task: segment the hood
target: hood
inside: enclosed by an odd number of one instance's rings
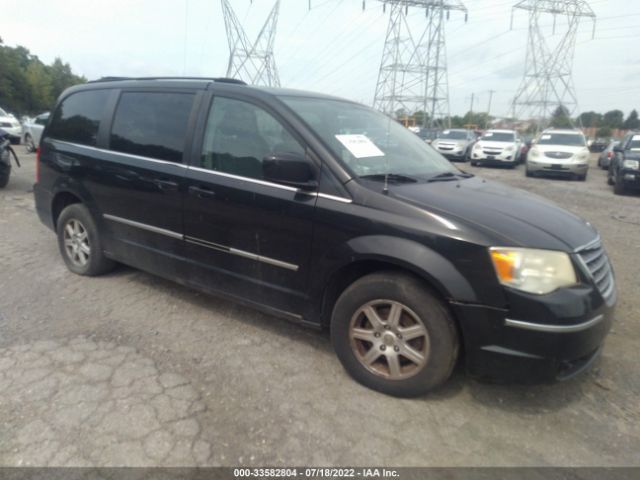
[[[574,146],[552,145],[545,145],[535,144],[537,145],[532,145],[532,149],[535,148],[542,152],[559,152],[575,154],[584,151],[588,151],[588,148],[585,146]]]
[[[482,231],[496,240],[494,246],[515,246],[566,251],[572,251],[594,240],[598,232],[583,219],[536,195],[498,183],[476,177],[457,181],[395,185],[389,191],[391,196],[445,217],[452,222],[461,221]]]

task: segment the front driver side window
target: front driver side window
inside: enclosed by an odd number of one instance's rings
[[[265,156],[281,153],[296,153],[304,156],[305,150],[284,127],[278,120],[261,108],[246,102],[217,96],[213,102],[207,123],[201,157],[201,167],[212,170],[250,178],[263,179],[262,163]]]

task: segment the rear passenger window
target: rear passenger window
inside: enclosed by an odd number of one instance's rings
[[[305,150],[277,119],[261,108],[246,102],[227,98],[217,97],[213,102],[207,124],[201,158],[201,167],[208,169],[256,179],[263,179],[262,162],[265,156],[276,153],[296,153],[304,155]]]
[[[110,90],[92,90],[75,93],[64,99],[54,113],[49,133],[52,138],[90,146],[96,146],[100,122],[104,113]]]
[[[189,118],[193,104],[194,95],[189,93],[145,92],[128,92],[122,94],[117,107],[110,137],[110,150],[179,163],[182,161]]]

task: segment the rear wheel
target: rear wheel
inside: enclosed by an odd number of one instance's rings
[[[411,397],[421,395],[437,387],[448,379],[456,362],[459,342],[456,327],[447,310],[438,298],[418,279],[396,272],[381,272],[361,278],[345,290],[336,303],[331,320],[331,340],[341,363],[351,376],[363,385],[386,394],[403,397]]]
[[[27,151],[27,152],[31,153],[36,151],[36,147],[34,142],[33,139],[30,134],[26,133],[24,141],[25,141],[25,147]]]
[[[58,219],[57,226],[58,243],[61,254],[69,270],[79,275],[88,276],[95,276],[103,274],[114,268],[114,262],[105,257],[97,227],[88,209],[83,204],[73,204],[66,207],[61,213]]]

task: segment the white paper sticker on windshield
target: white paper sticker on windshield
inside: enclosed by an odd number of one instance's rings
[[[493,135],[493,133],[485,133],[484,137],[492,137]]]
[[[442,133],[442,134],[447,135],[450,133],[450,130],[444,130]]]
[[[635,135],[632,137],[632,141],[640,141],[640,135]]]
[[[551,135],[542,135],[541,138],[541,140],[549,140],[551,139]]]
[[[358,158],[377,157],[386,155],[366,136],[359,134],[355,134],[351,135],[335,135],[336,139],[344,145],[354,157]]]

